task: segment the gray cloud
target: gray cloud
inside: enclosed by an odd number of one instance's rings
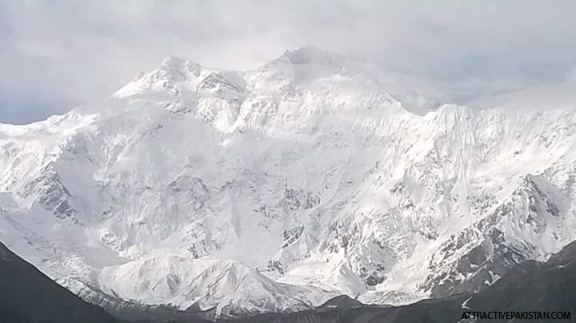
[[[54,98],[62,98],[66,106],[106,95],[132,78],[139,71],[154,68],[168,54],[187,56],[205,65],[239,69],[252,68],[279,55],[285,50],[311,44],[379,63],[391,70],[409,73],[436,80],[451,95],[460,100],[535,85],[561,81],[573,76],[576,64],[576,28],[573,27],[573,17],[576,16],[576,2],[571,0],[539,1],[456,0],[416,1],[384,1],[384,0],[301,0],[302,1],[250,0],[0,0],[0,88],[44,89],[41,99],[51,92]],[[37,115],[45,115],[46,106],[62,102],[61,99],[47,100],[47,105],[39,105],[35,116],[34,108],[23,111],[18,120],[37,119]],[[0,121],[6,121],[6,107],[0,106]],[[32,105],[39,103],[33,92],[28,96]]]
[[[66,112],[66,100],[60,97],[56,94],[52,92],[48,92],[41,88],[36,88],[32,86],[17,85],[13,87],[8,85],[0,85],[0,113],[1,121],[19,124],[43,120],[52,115]]]

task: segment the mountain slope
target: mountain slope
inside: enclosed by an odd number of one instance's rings
[[[0,322],[18,323],[23,322],[38,322],[47,323],[52,322],[105,323],[117,322],[114,318],[99,307],[86,303],[66,289],[55,283],[35,268],[17,256],[0,242]]]
[[[528,261],[515,267],[493,285],[474,295],[462,294],[453,296],[446,299],[425,300],[414,304],[397,307],[380,307],[359,305],[334,309],[318,309],[301,313],[264,315],[237,322],[256,323],[273,323],[293,322],[306,323],[310,322],[321,323],[357,323],[380,322],[390,323],[401,322],[474,322],[474,319],[462,319],[466,311],[471,313],[480,312],[511,312],[538,312],[544,315],[554,312],[564,317],[565,313],[571,313],[570,317],[558,321],[571,322],[576,320],[573,316],[576,309],[576,295],[573,291],[576,287],[576,242],[573,242],[554,255],[546,262]],[[513,318],[503,318],[499,319],[492,317],[489,322],[548,322],[552,319],[543,317],[531,319]]]
[[[301,310],[319,305],[342,292],[366,303],[403,304],[424,298],[481,290],[520,262],[547,256],[575,239],[576,223],[573,202],[576,171],[576,110],[572,107],[542,112],[503,109],[478,110],[441,103],[442,96],[408,77],[386,75],[375,67],[313,48],[290,51],[255,71],[235,72],[206,68],[185,59],[168,57],[157,70],[142,75],[105,100],[78,108],[66,114],[25,126],[0,125],[0,215],[0,238],[55,280],[89,301],[112,309],[125,302],[190,308],[223,318],[255,312]]]

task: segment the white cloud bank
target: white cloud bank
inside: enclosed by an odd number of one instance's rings
[[[440,83],[449,94],[460,100],[477,97],[484,94],[561,81],[572,76],[576,62],[576,1],[514,0],[437,0],[433,1],[367,0],[84,0],[0,0],[0,93],[28,93],[29,100],[19,95],[17,101],[5,95],[0,101],[0,121],[23,122],[40,118],[61,109],[62,101],[68,107],[79,102],[106,95],[133,77],[139,70],[153,68],[168,54],[190,57],[201,64],[236,69],[252,68],[281,54],[284,50],[310,45],[344,53],[381,64],[392,70],[406,72],[430,78]],[[37,108],[27,108],[18,113],[21,106],[31,104]],[[38,104],[40,96],[47,104]]]

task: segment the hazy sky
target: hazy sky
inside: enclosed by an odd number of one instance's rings
[[[389,69],[423,76],[439,82],[445,91],[460,101],[492,93],[563,81],[576,75],[576,0],[435,0],[423,1],[381,0],[79,0],[0,0],[0,122],[22,123],[44,118],[48,115],[65,111],[76,104],[107,95],[134,77],[139,71],[152,69],[168,54],[188,57],[204,65],[236,69],[252,68],[278,56],[286,50],[311,45],[357,57],[384,65]]]

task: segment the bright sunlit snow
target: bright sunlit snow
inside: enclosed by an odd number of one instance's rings
[[[254,71],[234,72],[206,68],[182,58],[168,57],[157,70],[139,76],[105,100],[77,108],[67,114],[24,126],[0,125],[0,241],[87,300],[101,305],[114,299],[206,309],[216,307],[218,313],[291,310],[317,305],[342,292],[369,303],[406,303],[431,295],[443,295],[463,288],[476,289],[500,276],[514,263],[547,255],[576,238],[573,193],[576,175],[576,103],[542,113],[540,105],[547,97],[535,101],[510,98],[506,103],[530,105],[529,109],[508,109],[503,105],[480,110],[443,103],[446,98],[420,80],[381,72],[378,68],[311,47],[289,52]]]

